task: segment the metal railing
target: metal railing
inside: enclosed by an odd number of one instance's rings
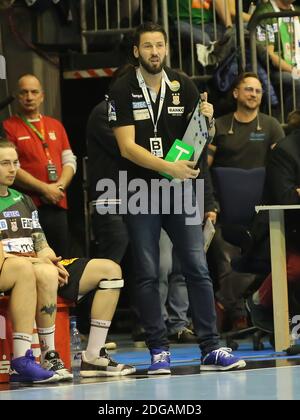
[[[199,9],[199,17],[201,22],[198,25],[193,18],[193,14],[191,2],[190,1],[188,15],[184,20],[180,15],[180,0],[176,0],[176,14],[170,18],[174,29],[170,40],[170,44],[173,48],[171,58],[173,66],[177,67],[181,70],[186,72],[192,77],[196,77],[200,74],[197,69],[197,61],[195,55],[195,44],[199,43],[207,45],[211,42],[217,41],[220,37],[220,25],[217,24],[217,15],[215,1],[212,2],[212,21],[205,23],[204,14],[204,8]],[[225,13],[230,13],[227,9],[227,2],[224,0],[224,5]],[[166,13],[169,15],[168,7],[166,7]]]
[[[151,0],[151,5],[149,0],[80,0],[81,43],[81,49],[83,54],[87,54],[92,43],[97,37],[120,34],[121,35],[132,31],[137,24],[143,23],[145,7],[150,5],[151,15],[151,20],[155,22],[159,22],[164,28],[168,36],[171,53],[167,57],[167,65],[178,68],[193,77],[197,76],[197,63],[195,55],[195,44],[197,41],[195,33],[200,31],[203,41],[209,38],[212,43],[218,39],[218,32],[217,17],[215,1],[212,2],[212,10],[213,20],[209,23],[204,23],[204,18],[198,27],[193,21],[191,4],[189,8],[189,18],[184,22],[180,19],[179,12],[179,6],[180,0],[176,0],[176,16],[170,17],[168,0]],[[240,4],[242,9],[242,0],[237,0]],[[224,7],[227,8],[227,4],[224,0]],[[208,25],[209,27],[210,36],[208,36]],[[241,33],[241,40],[243,37],[243,30]],[[204,9],[200,10],[204,15]],[[135,21],[132,20],[135,14]]]
[[[80,13],[81,35],[81,48],[83,54],[87,54],[91,38],[100,37],[104,34],[109,35],[122,34],[130,32],[134,29],[133,20],[134,15],[138,13],[139,17],[139,23],[143,23],[144,9],[144,4],[146,4],[146,0],[80,0]],[[154,22],[158,20],[158,11],[157,0],[151,0],[151,18]]]

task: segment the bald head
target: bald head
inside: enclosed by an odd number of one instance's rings
[[[29,73],[27,74],[23,74],[23,75],[19,77],[18,82],[18,87],[21,84],[28,82],[30,82],[38,84],[40,89],[42,89],[42,87],[41,83],[37,77],[34,75]]]
[[[26,74],[19,78],[18,83],[18,98],[20,110],[27,118],[35,118],[39,115],[40,111],[40,106],[44,99],[44,95],[42,87],[40,82],[38,78],[30,74]]]

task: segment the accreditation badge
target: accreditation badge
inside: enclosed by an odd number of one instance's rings
[[[157,157],[163,157],[163,153],[162,138],[158,137],[154,137],[156,138],[150,138],[150,149],[152,154]]]
[[[48,180],[49,182],[53,182],[57,181],[58,178],[57,169],[55,165],[55,164],[48,162],[47,167]]]

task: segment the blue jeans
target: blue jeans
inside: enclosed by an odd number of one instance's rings
[[[188,21],[180,20],[180,28],[177,22],[175,24],[175,28],[180,31],[181,36],[185,39],[190,39],[191,35],[191,32],[193,32],[193,41],[196,45],[198,43],[200,44],[209,45],[209,43],[218,40],[222,35],[225,31],[225,27],[217,24],[217,29],[216,40],[215,38],[214,27],[213,23],[205,23],[202,29],[202,25],[192,24],[192,27]]]
[[[167,329],[162,315],[159,290],[159,258],[160,254],[159,245],[161,227],[165,229],[171,240],[182,267],[182,272],[186,280],[193,324],[202,352],[206,353],[219,347],[219,338],[216,326],[216,318],[212,283],[207,266],[206,258],[203,248],[203,237],[201,224],[193,225],[186,224],[186,215],[184,208],[181,214],[175,214],[173,207],[174,200],[172,196],[170,200],[171,205],[169,214],[140,214],[134,215],[128,214],[125,218],[132,246],[136,275],[136,294],[137,304],[141,317],[141,321],[146,333],[146,344],[150,348],[168,347]]]
[[[166,232],[162,228],[160,239],[160,264],[159,287],[162,311],[163,318],[167,326],[168,334],[171,335],[180,331],[189,325],[189,321],[187,316],[187,312],[189,307],[189,302],[186,283],[185,279],[181,272],[181,267],[175,253],[174,252],[172,244]]]

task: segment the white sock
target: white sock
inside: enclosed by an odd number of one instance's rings
[[[55,350],[55,325],[52,326],[47,328],[37,328],[39,339],[41,351],[41,361],[43,361],[46,353],[51,350]]]
[[[88,360],[99,356],[100,350],[105,344],[108,331],[112,321],[101,320],[97,320],[93,319],[91,321],[91,325],[88,343],[86,351],[86,356]]]
[[[27,350],[31,348],[32,339],[32,335],[25,333],[20,333],[16,332],[12,334],[13,340],[13,350],[14,358],[16,358],[24,356]]]

